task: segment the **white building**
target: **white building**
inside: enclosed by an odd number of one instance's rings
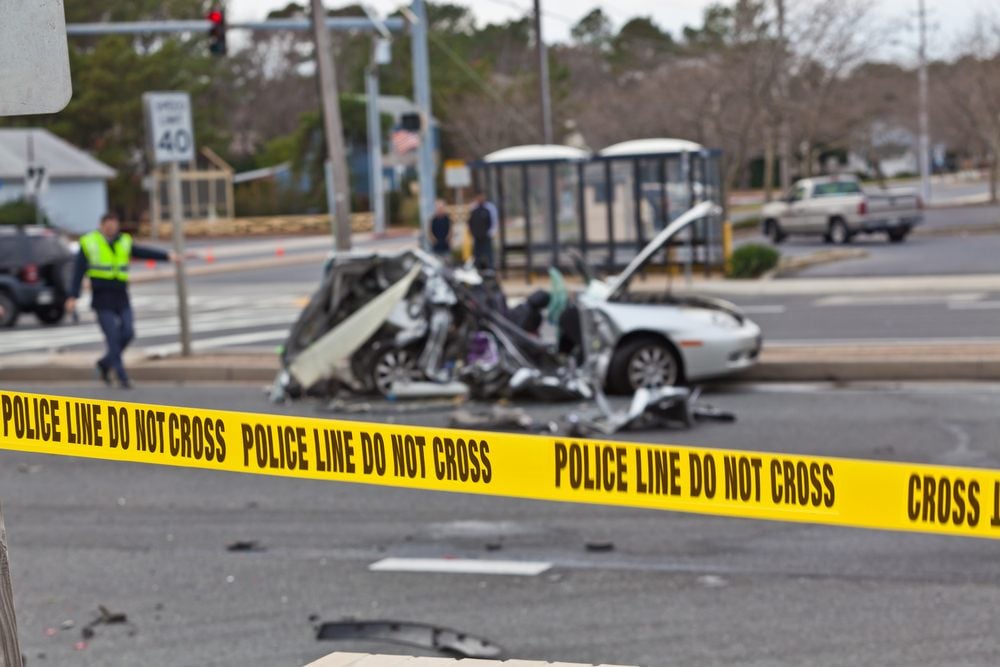
[[[0,129],[0,204],[25,198],[25,188],[28,169],[30,165],[29,149],[33,155],[33,165],[44,167],[48,180],[48,186],[40,197],[40,205],[53,226],[78,234],[95,229],[101,215],[108,210],[107,181],[117,175],[113,169],[49,132],[41,129]]]

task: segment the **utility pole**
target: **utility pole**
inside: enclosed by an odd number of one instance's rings
[[[9,568],[7,544],[2,508],[0,508],[0,667],[22,667],[22,655],[19,645]]]
[[[343,252],[351,249],[351,229],[350,196],[345,149],[334,63],[324,7],[322,0],[311,0],[312,18],[316,63],[320,86],[320,93],[328,158],[332,175],[333,194],[328,191],[328,207],[332,216],[331,225],[337,251]]]
[[[928,124],[928,90],[926,44],[926,15],[925,0],[918,0],[919,14],[919,52],[918,79],[919,97],[918,101],[919,145],[920,192],[922,201],[926,204],[930,196],[930,145]]]
[[[540,0],[534,0],[534,25],[539,72],[539,84],[542,144],[553,144],[553,137],[551,113],[551,105],[549,85],[549,75],[547,55],[547,50],[543,39],[541,19]]]
[[[786,17],[784,0],[776,0],[778,19],[778,45],[779,51],[778,74],[778,98],[777,102],[778,116],[778,125],[777,148],[779,163],[779,176],[781,192],[786,193],[791,186],[790,165],[791,157],[790,153],[787,105],[788,90],[787,81],[788,68],[787,55],[787,45],[785,39],[785,27]]]

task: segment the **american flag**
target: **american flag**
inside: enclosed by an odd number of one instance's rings
[[[417,149],[420,145],[420,137],[419,133],[401,129],[395,130],[392,134],[392,143],[394,152],[399,155],[403,155]]]

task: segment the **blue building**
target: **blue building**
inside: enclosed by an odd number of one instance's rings
[[[95,228],[101,215],[108,209],[107,181],[115,177],[115,170],[46,130],[40,129],[0,129],[0,204],[25,198],[28,169],[31,165],[44,167],[49,183],[39,197],[40,207],[54,226],[76,234],[81,234]]]

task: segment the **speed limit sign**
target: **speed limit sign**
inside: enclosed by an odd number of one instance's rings
[[[157,164],[176,162],[192,162],[195,157],[190,98],[187,92],[150,92],[142,95],[146,118],[147,141],[153,162]]]

